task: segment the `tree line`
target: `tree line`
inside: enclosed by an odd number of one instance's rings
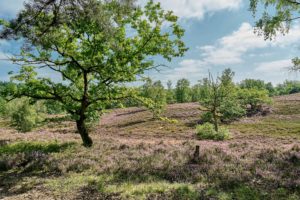
[[[245,116],[250,116],[259,112],[262,112],[263,106],[272,102],[271,97],[277,95],[282,95],[300,92],[300,81],[287,81],[274,87],[272,83],[266,83],[262,80],[250,79],[246,79],[238,83],[233,83],[234,73],[230,68],[224,70],[221,76],[215,78],[209,73],[209,77],[199,80],[197,84],[191,85],[189,79],[179,79],[174,87],[171,81],[167,81],[167,87],[164,86],[161,81],[154,81],[150,78],[146,78],[143,85],[134,87],[126,88],[131,91],[133,95],[127,98],[108,102],[102,105],[102,110],[117,108],[131,107],[135,106],[148,108],[152,113],[154,119],[162,119],[163,113],[168,104],[195,102],[199,102],[199,108],[204,112],[198,119],[203,123],[208,123],[212,124],[215,131],[219,132],[219,122],[227,123]],[[27,97],[17,98],[13,98],[9,94],[14,93],[24,87],[22,83],[6,82],[0,82],[0,114],[3,118],[10,119],[11,123],[21,131],[26,132],[31,130],[43,122],[49,114],[66,114],[68,113],[61,102],[53,100],[39,100]],[[88,125],[98,120],[101,114],[99,111],[87,121]]]

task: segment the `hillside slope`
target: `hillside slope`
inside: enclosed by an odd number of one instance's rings
[[[195,134],[195,126],[199,119],[200,112],[198,104],[194,103],[169,105],[164,115],[169,118],[178,120],[178,124],[152,120],[151,113],[141,108],[116,109],[105,114],[99,124],[90,131],[96,145],[91,149],[86,149],[80,145],[81,141],[79,135],[75,133],[75,125],[72,121],[50,119],[44,126],[30,133],[19,133],[7,126],[5,122],[0,123],[0,199],[200,199],[300,199],[300,94],[274,98],[274,104],[273,113],[265,117],[261,116],[246,118],[226,126],[231,129],[231,140],[219,142],[198,140]],[[200,161],[196,163],[191,161],[196,145],[200,145]]]

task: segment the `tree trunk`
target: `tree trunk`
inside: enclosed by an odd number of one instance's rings
[[[214,124],[215,131],[218,132],[218,118],[216,113],[214,110],[213,114]]]
[[[93,144],[93,142],[91,138],[89,137],[87,129],[85,123],[85,121],[81,119],[82,120],[77,120],[76,122],[78,131],[81,136],[83,143],[84,146],[87,147],[91,147]]]

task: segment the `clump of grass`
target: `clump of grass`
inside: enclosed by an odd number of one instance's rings
[[[46,180],[45,185],[47,187],[53,191],[58,193],[60,194],[64,194],[72,191],[77,190],[90,184],[91,183],[96,181],[97,179],[97,177],[91,175],[79,174],[75,174],[71,173],[73,174],[68,174],[67,176],[51,179]]]
[[[196,128],[198,138],[201,139],[206,140],[204,139],[213,140],[219,141],[229,139],[229,131],[225,128],[220,128],[219,131],[215,131],[213,124],[209,123],[206,123],[202,125],[198,125]]]
[[[163,181],[159,182],[142,183],[138,184],[127,182],[129,183],[124,183],[120,185],[108,185],[105,189],[101,188],[101,190],[106,192],[107,193],[120,193],[122,198],[127,199],[147,199],[149,196],[157,194],[162,194],[166,193],[175,195],[178,199],[188,199],[192,200],[194,199],[198,199],[199,195],[198,193],[192,185],[180,183],[171,183]]]
[[[75,144],[73,143],[66,143],[60,144],[56,142],[18,142],[14,143],[1,146],[0,147],[0,155],[5,154],[9,154],[26,153],[40,151],[38,152],[49,153],[56,153],[64,150],[70,147],[71,146]]]

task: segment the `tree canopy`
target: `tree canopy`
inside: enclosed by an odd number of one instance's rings
[[[106,102],[122,99],[132,95],[130,90],[123,84],[137,80],[137,76],[148,70],[159,66],[152,60],[153,56],[160,56],[169,61],[174,57],[182,56],[187,49],[181,39],[185,32],[177,23],[178,18],[170,11],[163,11],[159,5],[150,0],[142,9],[132,0],[32,0],[25,4],[25,8],[11,21],[1,20],[2,28],[0,37],[6,39],[22,39],[23,45],[20,54],[10,59],[21,66],[20,71],[12,79],[22,83],[13,96],[26,96],[36,99],[54,100],[60,102],[64,108],[76,121],[77,127],[85,146],[92,146],[92,139],[89,137],[85,122],[97,115],[97,111],[103,110]],[[40,68],[46,68],[51,71],[49,76],[39,76]],[[57,74],[62,79],[59,81],[52,80],[53,74]]]
[[[279,33],[285,34],[289,32],[292,22],[300,19],[299,10],[300,12],[300,1],[296,0],[250,0],[250,9],[255,17],[257,14],[258,8],[261,4],[265,7],[261,17],[256,23],[256,27],[255,31],[260,35],[264,35],[264,39],[272,39]],[[297,57],[292,60],[294,64],[292,70],[296,71],[300,71],[300,59]]]

